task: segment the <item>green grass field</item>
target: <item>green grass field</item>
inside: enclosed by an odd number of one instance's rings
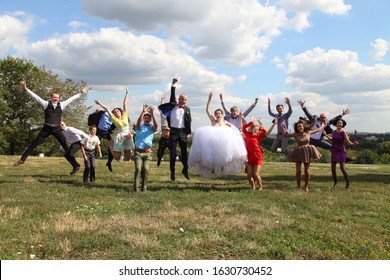
[[[251,191],[244,172],[220,179],[206,179],[190,172],[191,180],[186,180],[181,174],[181,163],[177,167],[177,180],[171,183],[168,163],[164,161],[158,169],[153,161],[147,193],[132,193],[134,162],[114,162],[112,174],[105,166],[105,160],[97,160],[96,182],[94,186],[84,186],[82,182],[83,167],[75,176],[68,175],[72,167],[62,158],[48,158],[30,157],[23,166],[12,167],[18,157],[0,156],[0,259],[28,259],[62,260],[73,259],[94,260],[121,259],[156,260],[241,259],[245,260],[258,259],[329,259],[334,260],[375,259],[390,260],[390,165],[362,165],[346,164],[351,182],[351,190],[343,191],[344,181],[339,170],[339,186],[334,190],[329,164],[312,164],[310,189],[309,193],[295,187],[295,167],[293,163],[265,162],[261,172],[264,187],[263,191]]]

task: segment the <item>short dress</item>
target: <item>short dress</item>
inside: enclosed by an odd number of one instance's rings
[[[190,169],[202,176],[206,178],[215,178],[227,175],[232,175],[237,173],[242,169],[247,157],[247,152],[243,137],[237,128],[233,127],[215,125],[217,126],[206,126],[198,128],[195,132],[193,138],[192,145],[189,152],[188,164]]]
[[[129,120],[128,115],[126,111],[122,111],[122,119],[118,119],[116,116],[111,113],[110,114],[112,121],[115,124],[116,128],[116,132],[112,135],[114,135],[114,141],[113,150],[116,152],[121,152],[126,150],[130,150],[134,149],[134,143],[132,138],[129,138]]]
[[[321,158],[322,156],[315,146],[309,144],[310,140],[310,135],[309,133],[305,133],[301,134],[294,133],[294,138],[298,146],[291,150],[286,156],[287,161],[296,162],[309,163],[313,160],[317,160]]]
[[[345,131],[341,131],[339,132],[335,130],[335,131],[332,132],[332,140],[331,157],[331,161],[334,162],[345,163],[346,161],[346,156],[345,137]]]
[[[248,155],[248,159],[247,163],[250,165],[257,166],[261,166],[263,162],[263,150],[261,146],[260,145],[261,140],[265,137],[266,137],[266,130],[262,127],[257,135],[254,135],[246,130],[247,127],[249,127],[254,124],[252,121],[247,124],[245,124],[243,128],[243,132],[245,136],[246,146]]]

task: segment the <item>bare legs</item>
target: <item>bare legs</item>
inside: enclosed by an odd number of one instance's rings
[[[308,186],[310,179],[310,162],[308,163],[304,163],[305,182],[305,189],[307,193],[309,190]],[[296,162],[296,177],[297,187],[300,188],[301,182],[301,162]]]
[[[345,169],[345,164],[344,162],[340,162],[340,169],[343,175],[344,179],[346,183],[345,190],[346,190],[350,187],[349,178],[349,177]],[[336,168],[337,162],[333,162],[332,161],[331,166],[332,175],[334,183],[334,187],[336,187],[337,183],[337,179]]]
[[[257,189],[256,188],[256,183],[259,187],[259,190],[262,190],[262,180],[259,174],[260,172],[261,166],[259,165],[249,165],[248,163],[247,168],[247,176],[249,183],[253,190]]]

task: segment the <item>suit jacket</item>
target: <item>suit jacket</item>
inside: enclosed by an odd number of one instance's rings
[[[176,87],[171,87],[171,91],[170,102],[159,105],[158,107],[162,115],[167,118],[169,128],[170,127],[171,129],[171,121],[170,116],[171,118],[171,112],[178,104],[176,101],[175,91]],[[184,122],[185,128],[184,126],[185,133],[186,135],[191,134],[191,120],[192,122],[190,108],[186,106],[184,106],[184,112],[185,110],[184,118]]]

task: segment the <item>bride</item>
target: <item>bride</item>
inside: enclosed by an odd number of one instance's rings
[[[247,157],[247,153],[243,137],[240,132],[235,126],[224,119],[222,109],[216,109],[213,116],[210,112],[210,104],[212,97],[212,93],[210,93],[206,107],[206,112],[211,122],[211,126],[200,127],[195,131],[191,148],[189,152],[189,157],[188,161],[190,169],[204,177],[209,178],[215,178],[227,175],[233,175],[240,171],[244,165]]]

